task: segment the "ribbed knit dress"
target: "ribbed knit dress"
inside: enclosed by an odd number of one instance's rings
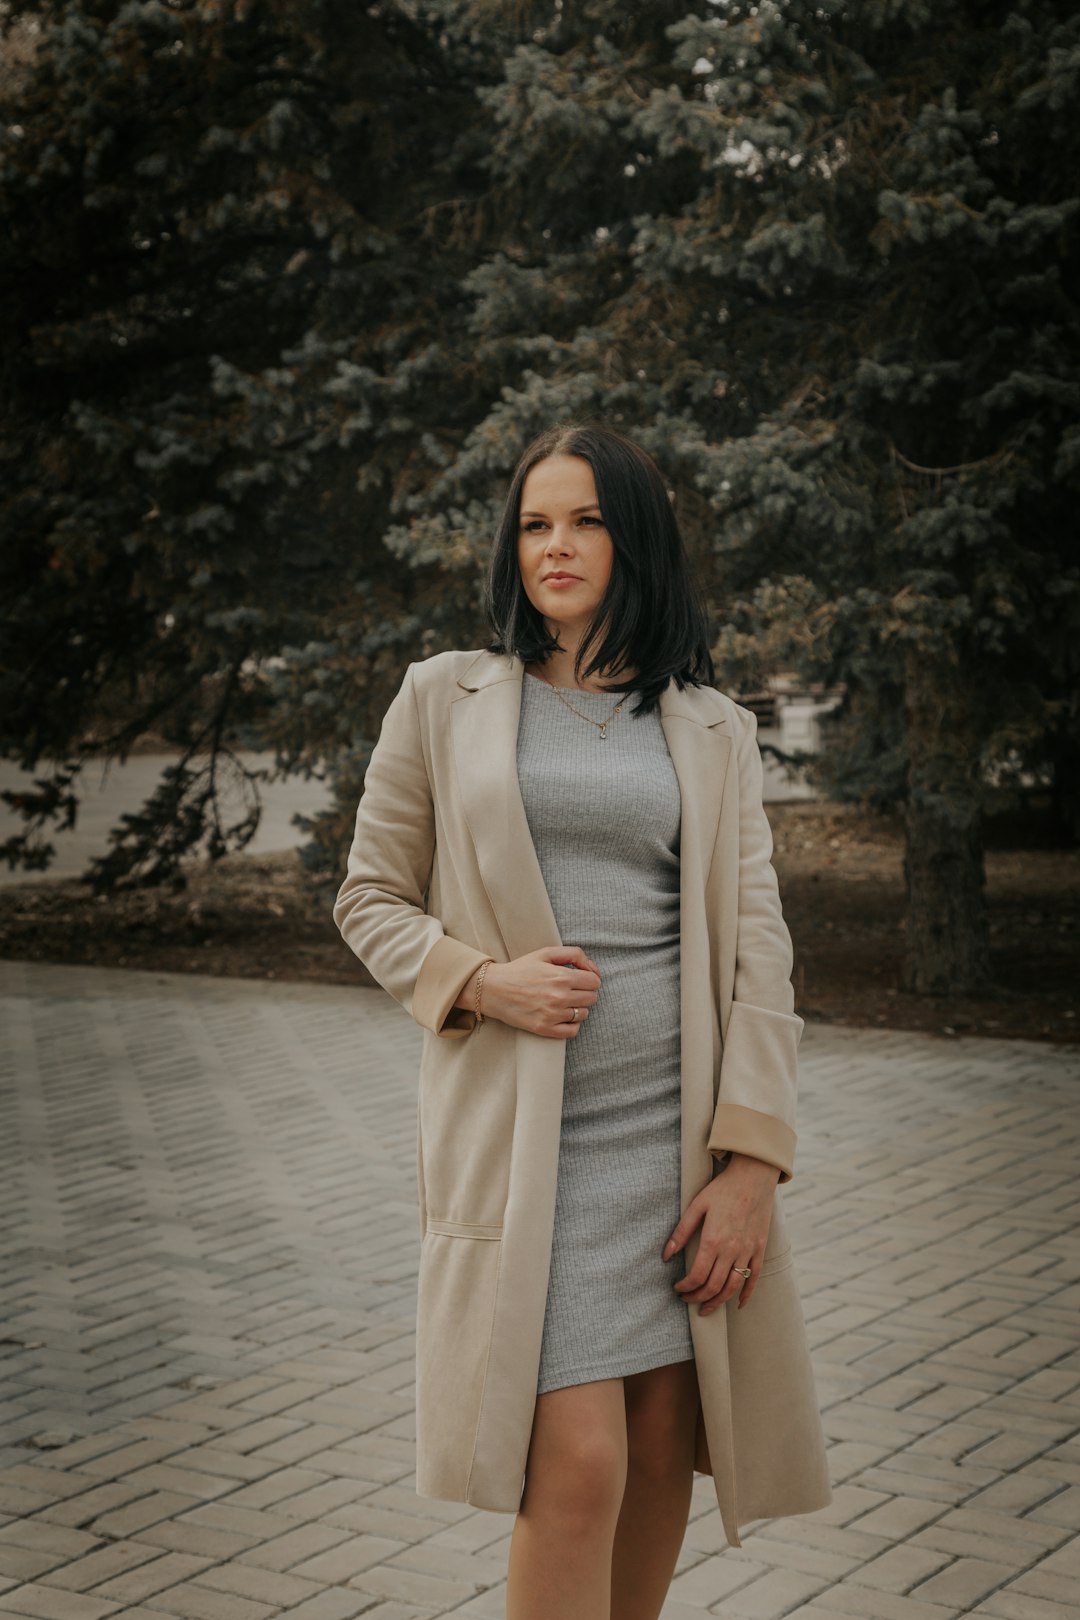
[[[525,673],[516,755],[522,797],[537,856],[563,943],[581,947],[601,970],[601,988],[577,1036],[567,1038],[553,1241],[537,1393],[694,1359],[687,1306],[672,1287],[686,1272],[682,1253],[665,1264],[661,1252],[680,1216],[680,791],[658,712],[637,718],[633,692],[601,740],[599,729],[571,711],[545,680]],[[571,705],[596,721],[605,720],[619,699],[607,693],[558,688]]]

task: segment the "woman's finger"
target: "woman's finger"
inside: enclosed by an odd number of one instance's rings
[[[561,1015],[557,1013],[553,1015],[556,1020],[553,1029],[553,1033],[570,1037],[576,1036],[579,1032],[582,1025],[589,1015],[589,1008],[583,1003],[577,1003],[577,1010],[578,1016],[574,1020],[570,1009]]]
[[[662,1251],[661,1258],[666,1261],[671,1259],[685,1244],[704,1218],[706,1206],[699,1195],[691,1201],[677,1223]],[[694,1267],[695,1271],[705,1258],[699,1248]],[[707,1268],[702,1264],[701,1276],[707,1275]]]
[[[714,1309],[749,1285],[755,1278],[753,1258],[741,1259],[729,1251],[717,1256],[704,1283],[682,1293],[682,1297],[691,1303],[699,1303],[703,1309]],[[743,1271],[750,1271],[750,1277],[743,1277]],[[676,1288],[681,1290],[681,1285],[677,1283]]]
[[[719,1292],[727,1279],[730,1268],[729,1261],[716,1258],[700,1283],[684,1291],[676,1282],[675,1287],[680,1299],[690,1306],[705,1304]],[[693,1281],[693,1272],[689,1276],[682,1281]]]
[[[736,1260],[731,1264],[714,1297],[702,1304],[701,1311],[705,1314],[718,1308],[729,1299],[738,1294],[742,1302],[742,1290],[750,1285],[754,1275],[751,1259]],[[742,1270],[751,1270],[751,1277],[747,1278],[742,1275]]]
[[[692,1272],[679,1283],[675,1283],[678,1293],[691,1304],[700,1304],[720,1292],[732,1273],[732,1265],[736,1263],[730,1258],[730,1249],[726,1245],[723,1252],[712,1251],[712,1262],[702,1282],[697,1284]]]
[[[674,1285],[681,1298],[688,1303],[696,1303],[709,1298],[721,1288],[727,1279],[730,1265],[726,1257],[712,1257],[699,1250],[694,1266],[689,1274]],[[702,1281],[696,1281],[699,1274]]]

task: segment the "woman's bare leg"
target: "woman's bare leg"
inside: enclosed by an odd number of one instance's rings
[[[515,1521],[509,1554],[506,1620],[607,1620],[611,1611],[611,1582],[613,1541],[626,1481],[627,1459],[626,1405],[621,1377],[571,1386],[538,1395],[520,1508]]]
[[[687,1360],[624,1378],[628,1456],[627,1479],[613,1545],[610,1620],[657,1620],[665,1600],[685,1534],[692,1495],[695,1427],[699,1399],[695,1363]]]

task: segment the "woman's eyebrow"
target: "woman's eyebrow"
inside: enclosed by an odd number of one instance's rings
[[[598,502],[573,509],[570,515],[580,515],[588,512],[601,510]],[[543,517],[547,515],[546,513],[531,511],[522,511],[520,515],[523,517]]]

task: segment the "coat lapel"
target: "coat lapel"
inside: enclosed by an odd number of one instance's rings
[[[515,764],[525,664],[517,655],[497,655],[482,650],[457,681],[461,691],[451,704],[453,743],[460,797],[483,882],[511,960],[546,945],[562,944],[530,832]],[[683,869],[705,880],[716,838],[732,741],[725,717],[709,699],[707,689],[688,687],[681,691],[672,679],[660,699],[660,717],[682,797],[681,852]]]

